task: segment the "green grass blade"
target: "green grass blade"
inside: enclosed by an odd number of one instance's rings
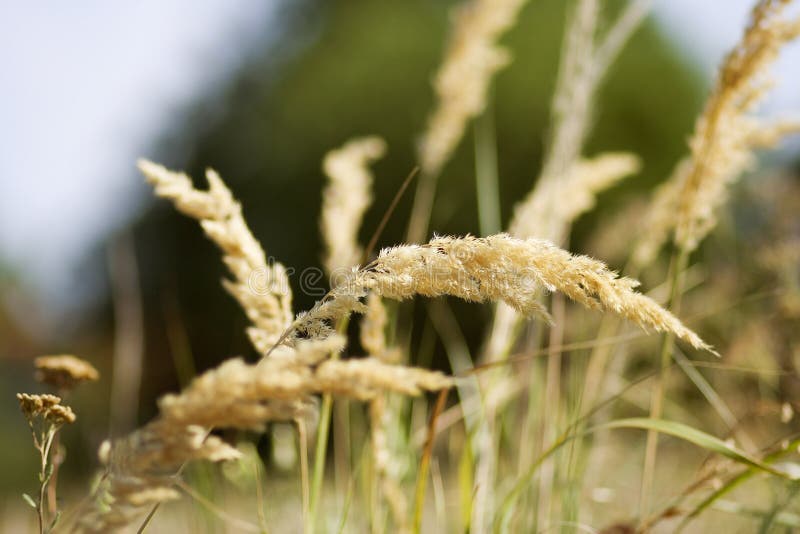
[[[521,493],[528,484],[539,465],[564,445],[577,438],[582,437],[603,429],[636,429],[652,431],[673,436],[694,444],[711,452],[719,454],[744,465],[754,472],[761,471],[787,479],[793,479],[789,474],[730,445],[716,437],[685,424],[661,419],[639,418],[628,418],[605,423],[574,434],[563,434],[551,447],[546,450],[520,479],[504,500],[498,514],[498,521],[495,526],[495,532],[507,532],[515,502]]]
[[[723,486],[716,490],[705,499],[698,504],[691,512],[687,514],[675,532],[679,532],[684,528],[695,518],[725,495],[748,480],[761,470],[750,467],[739,473],[729,480]],[[769,463],[775,461],[795,450],[800,444],[800,438],[796,438],[790,442],[786,447],[767,455],[762,462]]]
[[[718,438],[688,425],[668,420],[643,418],[630,418],[610,422],[593,428],[586,432],[602,429],[617,429],[628,428],[655,431],[685,440],[711,452],[719,454],[744,465],[784,478],[791,478],[788,474],[730,445]]]

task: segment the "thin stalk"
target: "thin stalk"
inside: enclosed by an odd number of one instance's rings
[[[266,516],[264,509],[264,501],[265,503],[262,484],[262,471],[258,454],[257,451],[253,460],[253,464],[255,487],[257,503],[257,515],[261,532],[265,534],[268,532]]]
[[[332,396],[326,393],[323,397],[320,412],[320,418],[317,430],[317,437],[315,448],[314,466],[310,491],[310,496],[309,521],[315,525],[317,516],[318,506],[325,468],[328,437],[332,408]]]
[[[149,525],[159,508],[161,503],[156,503],[147,514],[142,523],[137,530],[137,534],[143,534],[146,529]]]
[[[309,508],[309,479],[308,456],[308,438],[305,424],[300,418],[296,422],[299,437],[300,449],[300,465],[301,473],[302,495],[303,529],[304,534],[309,534],[313,532],[315,528],[315,516],[311,515]]]
[[[319,424],[317,431],[317,437],[315,448],[314,466],[310,491],[309,516],[308,517],[311,525],[316,526],[317,520],[318,509],[325,469],[327,447],[330,427],[333,398],[331,394],[324,394],[322,400]],[[345,318],[338,323],[337,331],[339,334],[346,332],[349,320]],[[338,353],[332,353],[330,357],[333,359],[338,359]]]
[[[47,521],[46,500],[48,484],[50,477],[50,473],[48,473],[48,460],[52,444],[57,431],[55,427],[51,425],[48,429],[44,441],[40,446],[41,467],[40,476],[40,485],[39,500],[37,509],[37,513],[39,529],[40,534],[42,534],[47,531]]]
[[[559,422],[561,387],[561,374],[562,352],[555,349],[563,343],[563,326],[565,311],[564,300],[562,294],[554,294],[552,300],[554,324],[550,331],[546,369],[545,397],[542,413],[542,447],[554,440]],[[555,459],[550,459],[542,464],[540,473],[539,496],[539,517],[548,523],[551,513],[552,495],[555,471]]]
[[[486,236],[495,234],[501,231],[501,221],[495,124],[491,105],[487,105],[486,111],[476,119],[474,130],[476,186],[480,234]]]
[[[333,414],[333,424],[334,460],[335,485],[338,495],[342,495],[346,490],[346,482],[350,479],[351,451],[351,433],[350,402],[342,399],[332,406]]]
[[[137,534],[142,534],[148,526],[155,514],[158,510],[162,502],[158,502],[154,504],[150,511],[145,518],[140,526],[137,530]],[[188,460],[183,462],[174,475],[177,480],[186,468]],[[203,440],[207,439],[207,438],[211,433],[213,429],[208,429]],[[102,477],[104,478],[109,474],[107,473]]]
[[[418,473],[415,494],[415,501],[412,532],[416,534],[420,533],[427,484],[427,480],[436,432],[436,424],[438,417],[444,409],[449,391],[446,389],[441,391],[438,397],[429,421],[428,430],[428,435],[423,452]]]
[[[662,415],[665,391],[671,365],[674,342],[674,337],[670,332],[663,335],[662,342],[659,371],[651,398],[650,419],[660,419]],[[657,452],[658,431],[648,430],[647,436],[641,488],[639,513],[641,518],[647,517],[651,503]],[[668,309],[675,314],[679,312],[683,278],[682,274],[688,265],[689,253],[683,246],[672,255],[669,283],[669,292]]]
[[[523,473],[530,465],[532,461],[540,454],[544,443],[540,440],[535,439],[535,432],[538,424],[540,424],[543,411],[541,407],[542,398],[536,393],[542,390],[542,373],[538,359],[530,362],[526,380],[528,393],[527,414],[524,418],[520,435],[518,470]],[[543,344],[544,328],[537,327],[531,342],[532,349],[529,354],[549,354],[558,349],[549,347],[545,348],[540,348]],[[532,512],[532,526],[538,522],[538,507],[532,504],[526,507]],[[534,493],[537,489],[532,489],[532,493],[525,496],[526,500],[538,501],[538,495]]]
[[[143,317],[141,287],[134,242],[131,233],[126,233],[113,242],[108,252],[108,257],[114,312],[114,344],[112,366],[110,410],[109,426],[111,436],[121,435],[136,427],[137,413],[139,403],[144,352]]]
[[[437,522],[436,532],[447,532],[447,526],[445,506],[446,501],[444,484],[439,463],[435,458],[431,463],[431,469],[434,494],[434,504],[436,512]]]
[[[709,404],[719,416],[730,432],[743,446],[747,451],[752,452],[757,450],[757,445],[744,430],[740,429],[738,421],[736,417],[722,398],[700,372],[696,368],[693,362],[686,357],[680,350],[675,350],[673,357],[680,368],[695,385],[700,393],[705,397]]]
[[[417,187],[410,217],[406,241],[411,244],[423,242],[427,234],[431,216],[439,176],[438,172],[432,172],[423,170],[417,183]]]
[[[520,469],[522,475],[500,505],[495,516],[495,525],[494,532],[508,532],[514,505],[519,496],[530,484],[536,472],[544,461],[564,444],[578,435],[578,433],[584,434],[586,432],[581,430],[581,426],[602,409],[610,405],[634,387],[653,377],[655,374],[649,373],[629,383],[619,391],[593,406],[585,413],[573,421],[547,449],[540,453],[536,460],[531,463],[526,469]]]
[[[177,380],[181,388],[185,388],[197,373],[193,355],[185,325],[182,319],[175,294],[171,294],[163,299],[163,312],[167,341]]]
[[[61,464],[63,463],[64,457],[61,452],[60,439],[60,433],[56,432],[54,436],[51,448],[54,451],[51,459],[52,470],[49,479],[47,494],[48,504],[48,510],[51,517],[56,515],[57,511],[57,486],[59,469]],[[58,392],[63,401],[67,399],[65,392]]]
[[[176,478],[175,485],[213,514],[228,525],[234,527],[241,532],[263,532],[258,526],[230,514],[190,486],[190,485],[179,479]]]
[[[481,385],[476,377],[470,377],[470,380],[455,384],[465,418],[465,427],[476,462],[475,471],[475,489],[470,526],[472,532],[483,533],[484,521],[494,488],[494,476],[495,446],[493,429],[495,422],[494,410],[487,406]],[[438,301],[434,301],[429,307],[429,316],[443,343],[453,372],[460,373],[468,371],[473,362],[467,342],[450,308]],[[497,377],[493,374],[488,378],[489,386],[485,391],[491,391],[495,386]]]
[[[415,167],[407,176],[396,193],[373,234],[364,251],[361,263],[364,264],[368,263],[379,238],[405,192],[407,188],[419,172],[419,167]]]

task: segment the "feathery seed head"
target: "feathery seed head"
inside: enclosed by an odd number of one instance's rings
[[[434,87],[437,98],[437,107],[429,119],[427,129],[420,142],[420,162],[423,173],[437,175],[461,138],[468,121],[482,112],[485,106],[488,88],[494,74],[511,61],[508,52],[497,44],[497,40],[512,26],[525,0],[472,0],[458,7],[453,16],[452,34],[442,64],[434,79]]]
[[[360,301],[371,291],[387,298],[402,300],[418,295],[432,297],[448,295],[475,302],[503,301],[522,314],[549,317],[537,300],[538,290],[558,291],[589,308],[606,310],[631,320],[645,328],[671,332],[696,348],[711,350],[696,334],[684,326],[677,318],[650,299],[634,290],[639,284],[634,280],[620,277],[601,262],[584,256],[576,256],[546,241],[534,239],[519,240],[504,233],[484,238],[468,236],[463,238],[439,237],[424,245],[405,245],[383,250],[375,261],[354,274],[349,280],[334,289],[308,313],[299,315],[294,324],[295,332],[322,335],[331,332],[330,323],[354,312],[363,312],[367,307]]]
[[[536,237],[558,243],[563,242],[570,226],[579,216],[591,210],[595,206],[597,194],[615,185],[622,179],[638,172],[641,166],[640,159],[631,153],[604,153],[590,159],[582,159],[576,162],[564,176],[551,179],[544,179],[515,210],[509,233],[520,238]]]
[[[768,70],[777,57],[782,46],[800,35],[800,19],[787,21],[781,17],[785,8],[792,0],[760,0],[753,9],[749,25],[740,41],[723,62],[714,87],[703,111],[696,121],[695,130],[689,142],[690,154],[678,163],[670,178],[655,192],[642,235],[633,252],[632,259],[636,267],[643,267],[652,262],[664,244],[673,236],[679,247],[690,253],[716,225],[715,211],[727,200],[727,189],[754,162],[754,149],[775,147],[785,136],[800,132],[800,123],[796,120],[780,120],[771,124],[752,116],[772,85],[767,76]]]
[[[323,202],[321,220],[321,229],[326,251],[324,261],[325,269],[329,274],[348,269],[361,262],[362,250],[358,243],[358,233],[364,213],[372,201],[371,190],[373,178],[368,168],[369,164],[383,156],[386,149],[386,143],[379,137],[366,137],[352,140],[339,149],[329,152],[325,157],[322,167],[330,182],[323,192]]]
[[[279,263],[267,263],[264,251],[249,229],[242,215],[241,207],[217,173],[211,169],[205,174],[210,188],[206,191],[195,190],[189,177],[182,173],[173,172],[160,165],[141,159],[137,166],[154,187],[156,195],[170,199],[179,211],[198,220],[206,234],[224,253],[223,261],[235,279],[222,281],[225,288],[238,302],[254,325],[247,332],[255,348],[263,355],[267,354],[292,321],[292,296],[285,268]]]

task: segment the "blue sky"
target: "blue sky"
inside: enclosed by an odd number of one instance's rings
[[[136,206],[129,199],[143,190],[141,183],[129,183],[135,160],[163,129],[163,119],[223,79],[244,57],[248,43],[254,43],[278,0],[205,0],[198,2],[167,0],[50,2],[0,0],[0,64],[3,68],[0,105],[0,258],[24,269],[33,286],[55,292],[70,280],[70,271],[92,243],[112,225],[123,221]],[[655,14],[688,54],[692,54],[709,73],[742,32],[752,0],[655,0]],[[781,82],[769,109],[800,111],[800,46],[793,44],[776,69]]]
[[[50,291],[69,281],[69,271],[93,242],[136,207],[129,200],[144,187],[130,182],[136,160],[164,128],[164,120],[199,94],[206,93],[242,60],[248,44],[257,40],[277,2],[266,0],[204,0],[197,2],[166,0],[138,0],[132,3],[101,0],[69,2],[0,0],[0,64],[3,68],[0,101],[0,257],[16,266],[23,266],[36,285]]]

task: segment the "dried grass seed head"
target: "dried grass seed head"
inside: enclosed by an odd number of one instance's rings
[[[365,137],[349,141],[342,147],[327,154],[323,162],[323,170],[330,181],[323,192],[323,201],[321,219],[321,230],[325,248],[324,266],[329,275],[338,271],[348,269],[360,263],[363,251],[358,242],[358,234],[364,213],[372,201],[372,187],[373,177],[368,168],[369,164],[383,156],[387,145],[380,137]]]
[[[279,262],[267,262],[264,251],[249,229],[242,215],[241,205],[237,202],[216,172],[209,170],[205,173],[210,187],[206,192],[194,188],[190,179],[186,174],[173,172],[160,165],[141,159],[137,165],[147,179],[154,187],[157,195],[171,200],[179,211],[198,220],[206,234],[224,253],[223,261],[233,276],[233,280],[223,280],[223,286],[240,304],[253,325],[247,331],[252,343],[261,354],[267,354],[292,321],[292,296],[285,268]]]
[[[604,153],[589,159],[581,159],[571,166],[570,170],[557,179],[543,180],[542,185],[537,187],[515,209],[509,232],[513,236],[521,238],[534,237],[551,241],[555,243],[563,243],[570,226],[578,217],[594,208],[598,194],[615,185],[624,178],[638,172],[641,166],[640,159],[631,153]]]
[[[420,144],[420,163],[424,174],[437,175],[460,140],[468,121],[482,112],[486,103],[488,88],[494,74],[510,61],[509,53],[496,42],[514,23],[525,0],[469,0],[458,7],[453,14],[452,31],[443,61],[434,79],[434,88],[437,99],[437,107],[429,118],[428,125]]]
[[[403,300],[419,295],[430,297],[450,295],[474,302],[503,301],[522,314],[549,317],[537,299],[539,290],[558,291],[589,308],[606,310],[633,321],[643,328],[672,333],[697,348],[712,350],[696,334],[687,328],[674,316],[647,297],[635,291],[638,281],[620,277],[601,262],[584,256],[576,256],[546,241],[535,239],[519,240],[504,233],[484,238],[468,236],[463,238],[439,237],[424,245],[405,245],[382,250],[377,259],[363,269],[354,272],[350,279],[334,289],[308,313],[300,314],[294,324],[294,331],[300,334],[312,332],[316,335],[326,335],[332,332],[331,323],[354,312],[364,312],[367,308],[361,300],[371,291],[390,299]]]
[[[689,171],[675,175],[681,180],[677,197],[677,218],[675,228],[675,240],[680,247],[688,251],[694,250],[716,224],[715,210],[727,200],[727,188],[754,162],[753,150],[766,143],[771,147],[785,135],[796,130],[791,122],[766,124],[752,115],[772,85],[767,73],[783,46],[800,35],[800,19],[788,20],[782,16],[791,0],[760,0],[752,11],[750,23],[738,45],[729,53],[722,65],[714,88],[696,125],[689,143],[691,156]]]

